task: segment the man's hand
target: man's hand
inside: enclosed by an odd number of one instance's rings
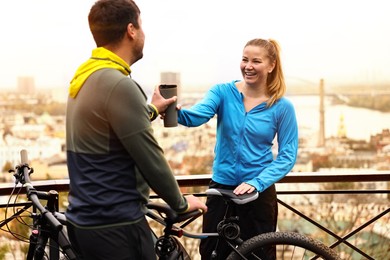
[[[156,86],[153,93],[151,100],[151,102],[158,110],[159,114],[163,116],[165,111],[169,105],[173,103],[177,100],[177,96],[172,96],[174,97],[166,99],[161,95],[160,91],[159,86]]]
[[[199,209],[204,212],[203,213],[207,212],[207,206],[201,201],[196,197],[192,195],[186,195],[185,197],[190,206],[187,212],[197,210],[195,209]]]

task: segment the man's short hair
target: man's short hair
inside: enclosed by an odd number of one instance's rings
[[[104,46],[108,44],[114,44],[121,41],[127,29],[128,24],[132,23],[135,28],[139,28],[138,18],[140,14],[140,10],[134,1],[130,0],[98,0],[92,7],[89,14],[88,19],[90,30],[96,43],[97,47]]]

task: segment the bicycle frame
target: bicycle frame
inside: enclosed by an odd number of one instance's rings
[[[300,259],[340,259],[335,252],[320,242],[298,233],[292,232],[270,232],[261,234],[244,241],[240,237],[240,229],[238,225],[238,217],[230,213],[231,204],[244,204],[252,200],[256,199],[258,194],[249,194],[239,197],[235,195],[230,191],[218,189],[208,189],[205,194],[222,196],[227,204],[227,208],[223,220],[217,225],[217,233],[195,233],[186,231],[185,227],[201,215],[191,212],[179,216],[166,205],[160,203],[148,203],[148,209],[147,216],[165,227],[162,236],[159,237],[152,231],[156,239],[156,252],[160,260],[177,260],[179,259],[186,260],[190,259],[186,250],[180,242],[173,238],[183,236],[196,239],[203,239],[209,237],[215,237],[226,242],[232,250],[227,259],[259,259],[266,254],[263,250],[268,247],[279,247],[281,254],[293,259],[296,251]],[[211,257],[216,256],[216,251],[213,251]]]
[[[211,237],[215,237],[225,241],[232,249],[234,251],[238,253],[239,252],[235,249],[244,242],[241,238],[236,216],[232,216],[230,210],[230,205],[234,203],[239,204],[243,204],[253,200],[259,197],[257,193],[238,197],[230,191],[219,189],[208,189],[205,194],[223,196],[227,205],[225,215],[218,228],[218,232],[212,233],[197,233],[188,231],[184,228],[203,214],[199,211],[190,212],[182,215],[178,215],[165,204],[152,202],[148,204],[148,210],[146,216],[164,226],[163,232],[162,236],[159,237],[151,230],[156,240],[156,252],[160,259],[188,259],[184,257],[178,258],[177,256],[184,253],[188,254],[179,241],[172,239],[172,237],[186,237],[194,239],[203,239]],[[174,253],[175,249],[181,252]]]

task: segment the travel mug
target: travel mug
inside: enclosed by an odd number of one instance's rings
[[[176,108],[177,104],[177,101],[173,102],[175,103],[170,104],[166,110],[165,109],[164,123],[164,127],[174,127],[178,126],[177,112]],[[161,95],[165,98],[170,98],[174,96],[177,96],[177,85],[171,85],[165,84],[159,86],[160,91]]]

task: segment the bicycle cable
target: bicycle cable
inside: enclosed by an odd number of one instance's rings
[[[22,187],[20,187],[17,193],[15,193],[17,186],[17,182],[16,182],[14,187],[13,188],[7,201],[7,202],[4,213],[4,220],[2,221],[3,225],[7,228],[1,228],[0,230],[1,230],[8,233],[17,240],[18,240],[25,243],[29,243],[29,238],[17,232],[13,231],[10,225],[8,224],[12,221],[15,220],[22,225],[26,226],[31,229],[31,225],[24,221],[24,218],[29,218],[29,216],[21,215],[24,212],[30,212],[26,210],[22,210],[23,212],[19,213],[20,211],[16,210],[16,206],[12,207],[13,209],[13,215],[10,217],[8,217],[8,209],[10,208],[12,197],[14,197],[15,198],[13,202],[14,206],[16,204],[20,194]]]

